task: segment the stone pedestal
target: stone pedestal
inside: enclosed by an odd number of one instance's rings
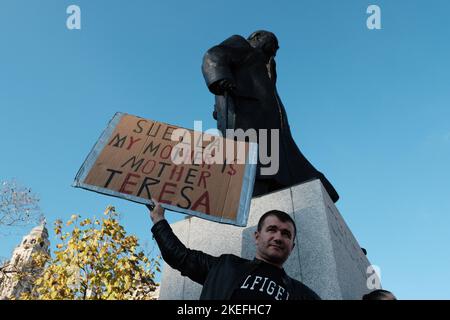
[[[231,253],[252,260],[255,254],[255,247],[253,237],[259,218],[266,212],[273,209],[281,210],[291,215],[296,223],[297,228],[296,245],[284,267],[288,275],[303,282],[311,288],[323,299],[361,299],[362,295],[368,292],[367,285],[367,268],[370,264],[336,207],[318,179],[292,187],[252,199],[248,224],[245,228],[221,224],[193,217],[172,224],[173,231],[187,247],[209,253],[217,256],[224,253]],[[181,276],[179,272],[164,264],[161,282],[160,299],[175,299],[194,300],[200,298],[201,286],[187,278]]]

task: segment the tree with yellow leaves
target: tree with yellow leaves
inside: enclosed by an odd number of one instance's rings
[[[143,251],[139,249],[138,239],[134,236],[127,236],[124,229],[117,220],[118,215],[113,207],[108,207],[104,213],[106,217],[102,219],[87,219],[80,221],[81,216],[73,215],[66,225],[72,228],[71,232],[63,232],[61,220],[56,220],[54,230],[60,242],[56,245],[57,249],[53,258],[47,259],[36,256],[36,264],[45,265],[43,273],[35,279],[32,291],[21,296],[22,299],[152,299],[152,294],[156,289],[158,285],[154,282],[155,272],[159,272],[159,256],[155,259],[148,259]]]

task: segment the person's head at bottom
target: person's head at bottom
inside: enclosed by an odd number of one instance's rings
[[[378,289],[364,295],[362,298],[362,300],[397,300],[397,299],[393,293],[389,291],[381,289]]]
[[[281,268],[286,260],[287,260],[295,245],[296,228],[295,223],[291,217],[287,213],[277,210],[272,210],[265,213],[260,219],[255,234],[256,254],[256,258]]]

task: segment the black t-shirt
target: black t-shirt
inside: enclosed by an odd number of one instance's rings
[[[282,277],[284,273],[282,269],[267,263],[262,262],[251,274],[245,275],[242,281],[232,295],[231,300],[288,300],[289,294],[282,280]]]

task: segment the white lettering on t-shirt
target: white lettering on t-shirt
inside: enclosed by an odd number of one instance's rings
[[[268,279],[266,276],[264,279],[264,281],[259,291],[262,292],[263,292],[265,284]]]
[[[241,287],[243,289],[247,289],[249,284],[246,284],[247,282],[251,277],[251,275],[249,275],[246,279]]]
[[[262,278],[263,277],[257,276],[256,276],[252,286],[250,289],[250,290],[254,290],[255,285],[259,283]]]
[[[281,300],[281,298],[282,294],[286,291],[285,290],[283,287],[279,286],[278,288],[278,292],[275,298],[277,300]]]
[[[256,291],[267,294],[267,295],[272,297],[276,300],[281,300],[283,299],[288,300],[289,294],[287,290],[269,277],[260,276],[254,275],[248,275],[243,283],[240,287],[240,289],[244,289],[246,291]]]
[[[270,295],[272,295],[275,289],[276,285],[276,283],[272,281],[271,280],[267,289],[267,293]]]

